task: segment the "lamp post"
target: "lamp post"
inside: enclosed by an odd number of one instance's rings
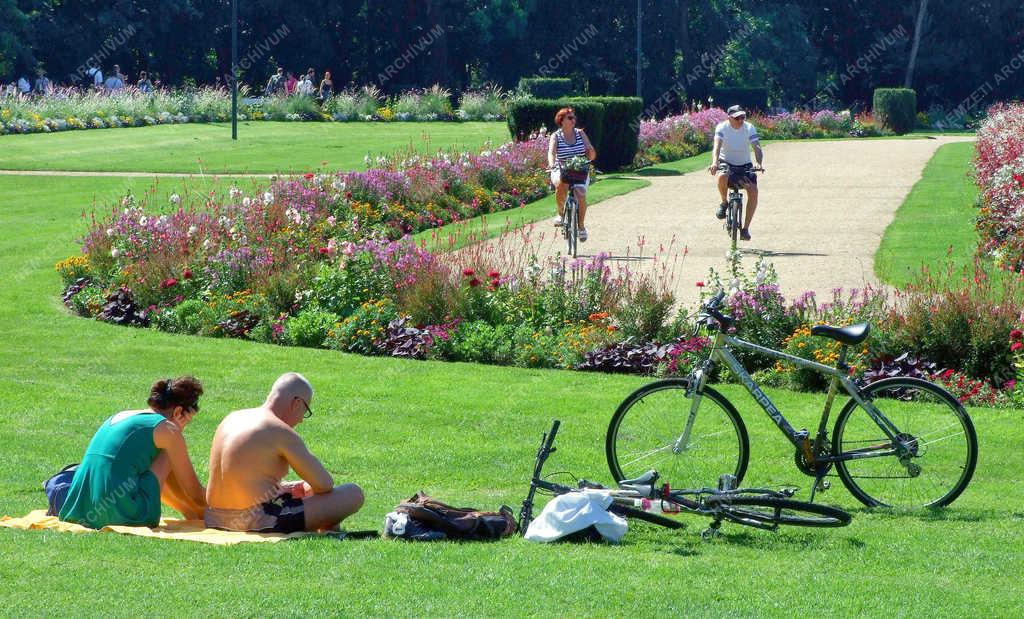
[[[232,12],[231,41],[231,76],[232,82],[231,86],[232,92],[232,140],[237,140],[237,117],[238,95],[238,17],[237,0],[232,0],[231,5]]]
[[[642,98],[642,8],[642,0],[637,0],[636,36],[636,83],[637,97]]]

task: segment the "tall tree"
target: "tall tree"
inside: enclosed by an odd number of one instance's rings
[[[915,23],[912,47],[909,56],[906,75],[904,82],[904,87],[909,88],[912,86],[915,67],[928,7],[928,0],[920,0],[917,16]]]

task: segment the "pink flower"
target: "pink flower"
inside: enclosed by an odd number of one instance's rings
[[[193,274],[192,273],[190,269],[186,268],[185,268],[182,274],[183,279],[191,279]]]
[[[467,277],[471,277],[475,275],[475,271],[471,268],[467,268],[463,269],[463,275]]]
[[[314,178],[314,174],[312,173],[307,173],[302,176],[307,180],[311,180]]]
[[[1009,335],[1011,341],[1021,341],[1024,334],[1021,329],[1012,329]]]
[[[488,277],[492,279],[496,279],[500,276],[499,272],[495,270],[492,270],[488,272]]]
[[[1023,343],[1019,341],[1012,343],[1010,349],[1012,352],[1016,352],[1024,348],[1024,343]]]
[[[500,286],[500,280],[496,278],[495,278],[490,281],[490,283],[491,287],[496,288]]]
[[[472,280],[471,278],[468,283],[469,283],[470,287],[474,287],[474,288],[480,285],[481,281],[473,276]]]
[[[179,282],[174,278],[167,278],[160,283],[160,288],[169,288],[174,286]]]
[[[700,288],[705,287],[705,282],[701,281],[697,281],[699,282],[696,282],[696,287]]]

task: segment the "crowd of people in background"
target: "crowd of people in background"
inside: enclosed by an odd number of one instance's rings
[[[315,97],[322,101],[334,96],[334,85],[330,71],[325,71],[323,78],[317,86],[315,69],[310,68],[298,78],[290,71],[286,72],[281,66],[276,71],[268,80],[264,89],[264,96],[286,96],[299,95]]]
[[[292,72],[279,67],[267,82],[263,90],[264,96],[289,96],[298,95],[312,97],[322,101],[329,99],[335,94],[335,88],[330,71],[325,71],[322,79],[317,82],[315,69],[310,68],[298,77]],[[137,81],[131,82],[116,63],[106,75],[101,66],[93,66],[88,68],[79,87],[99,93],[111,94],[135,87],[140,93],[151,93],[161,87],[160,80],[155,76],[151,78],[146,71],[140,71]],[[41,97],[54,95],[57,88],[48,76],[44,68],[38,66],[35,79],[31,80],[27,74],[23,74],[7,85],[0,83],[0,94],[7,96],[36,96]],[[218,76],[213,86],[218,89],[230,87],[230,83]]]
[[[102,67],[97,66],[89,67],[86,72],[80,85],[82,89],[108,94],[119,92],[132,87],[143,93],[150,93],[160,87],[159,79],[151,78],[146,71],[140,71],[137,81],[133,82],[121,71],[120,65],[115,64],[109,73],[105,75]],[[57,87],[47,74],[44,68],[40,67],[36,69],[36,78],[31,82],[26,74],[21,75],[18,79],[5,85],[0,84],[0,94],[7,96],[51,96],[55,94]]]

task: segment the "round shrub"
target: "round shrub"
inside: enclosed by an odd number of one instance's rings
[[[873,104],[873,115],[883,126],[890,129],[897,134],[904,134],[912,131],[916,123],[917,101],[916,93],[913,89],[897,88],[879,88],[874,91]]]
[[[330,332],[341,319],[338,315],[330,312],[317,310],[305,310],[286,322],[284,334],[284,341],[289,345],[314,348],[323,346]]]

